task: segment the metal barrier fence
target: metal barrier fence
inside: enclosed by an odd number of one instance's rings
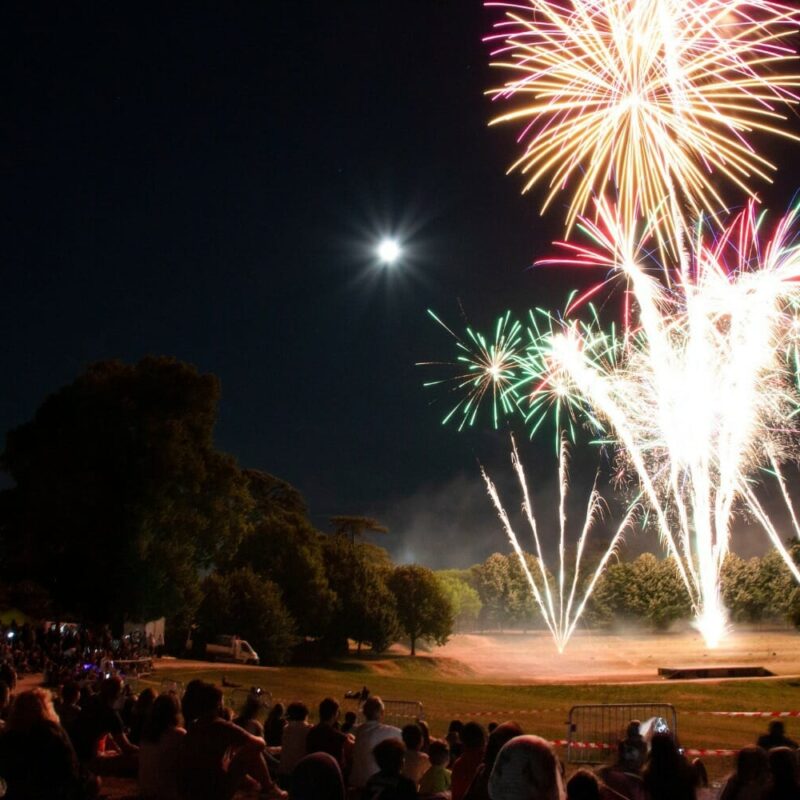
[[[649,733],[666,727],[673,735],[677,735],[677,713],[673,705],[656,703],[644,704],[614,704],[573,706],[569,713],[567,737],[567,759],[568,763],[596,764],[614,760],[617,754],[617,746],[619,741],[625,738],[629,723],[633,720],[642,722],[643,734],[647,740]]]
[[[260,705],[259,718],[265,717],[273,705],[273,697],[271,692],[261,687],[254,686],[249,688],[234,688],[227,697],[228,705],[233,709],[236,714],[240,713],[247,700],[252,697],[257,698]]]
[[[400,728],[412,722],[425,719],[423,703],[416,701],[384,699],[384,715],[383,722],[388,725],[392,725]],[[359,722],[364,722],[362,711],[363,701],[355,698],[347,698],[342,705],[342,711],[355,711],[359,716]]]

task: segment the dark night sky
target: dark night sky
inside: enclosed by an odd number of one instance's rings
[[[392,528],[386,543],[397,558],[464,566],[506,545],[479,481],[477,458],[506,471],[507,435],[477,430],[463,434],[440,425],[447,401],[421,384],[435,375],[414,362],[451,356],[453,343],[425,315],[429,306],[459,329],[465,320],[484,329],[506,306],[559,305],[575,281],[563,271],[527,269],[560,230],[561,209],[540,220],[536,196],[521,198],[519,176],[504,176],[514,148],[512,130],[487,129],[491,103],[482,93],[492,83],[482,38],[492,18],[478,0],[264,0],[258,3],[208,3],[187,11],[122,3],[3,4],[3,105],[1,114],[3,313],[0,317],[4,387],[0,395],[0,432],[28,420],[47,393],[72,380],[92,361],[112,357],[132,362],[149,353],[176,356],[220,377],[223,389],[216,443],[244,464],[287,478],[303,492],[318,525],[334,513],[375,513]],[[369,250],[383,232],[397,232],[409,248],[406,263],[390,272],[372,264]],[[551,481],[554,466],[549,443],[527,453],[536,480]]]

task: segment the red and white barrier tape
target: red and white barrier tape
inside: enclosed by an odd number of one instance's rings
[[[681,711],[681,715],[704,715],[728,717],[767,718],[795,718],[800,717],[800,710],[778,711],[724,711],[692,710],[690,711]],[[532,715],[550,713],[568,713],[568,709],[560,708],[546,708],[544,709],[524,709],[497,711],[471,711],[462,713],[456,717],[507,717],[521,715]]]
[[[793,710],[791,711],[707,711],[685,712],[684,713],[704,714],[713,716],[736,717],[763,718],[790,717],[800,717],[800,711]]]
[[[556,747],[569,747],[582,750],[615,750],[616,746],[612,744],[592,742],[579,742],[560,739],[558,740],[551,740],[550,744]],[[688,748],[683,752],[688,756],[734,756],[740,751],[733,749]]]

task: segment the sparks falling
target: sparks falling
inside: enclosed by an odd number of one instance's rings
[[[757,152],[749,137],[757,131],[797,139],[781,125],[786,107],[796,103],[800,76],[785,67],[796,58],[788,38],[797,31],[800,13],[788,5],[762,0],[519,0],[487,3],[506,11],[488,40],[494,48],[493,65],[507,73],[505,84],[489,92],[498,105],[507,107],[491,123],[521,123],[519,141],[524,150],[508,171],[520,171],[525,179],[524,192],[543,180],[548,182],[543,211],[561,191],[569,191],[567,228],[592,209],[594,198],[611,194],[625,228],[632,231],[639,219],[656,219],[659,244],[677,253],[685,211],[692,219],[727,207],[714,182],[719,175],[752,197],[754,177],[768,182],[776,166]]]
[[[563,438],[559,453],[559,531],[558,568],[555,575],[550,574],[547,567],[526,477],[515,443],[512,437],[512,463],[519,482],[523,498],[522,509],[531,531],[536,553],[535,564],[530,564],[516,534],[495,486],[483,469],[482,474],[492,501],[520,563],[543,620],[551,634],[559,652],[563,652],[579,621],[594,588],[608,561],[616,551],[623,535],[633,522],[635,505],[630,508],[613,535],[600,560],[587,580],[581,573],[584,552],[593,527],[601,512],[602,500],[596,482],[589,495],[582,528],[575,544],[574,563],[568,564],[566,555],[568,540],[566,502],[569,489],[567,449]]]

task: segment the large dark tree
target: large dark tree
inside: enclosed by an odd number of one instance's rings
[[[224,573],[214,572],[204,580],[202,590],[203,598],[197,613],[197,621],[205,637],[209,639],[221,635],[235,635],[248,641],[258,654],[263,664],[282,664],[289,658],[292,645],[296,642],[294,621],[284,605],[279,587],[271,581],[260,578],[249,568],[245,567]]]
[[[335,536],[326,537],[324,545],[324,556],[329,583],[336,596],[335,609],[328,626],[326,638],[332,650],[341,652],[347,648],[348,639],[355,641],[359,647],[366,642],[376,652],[382,651],[395,640],[399,632],[395,599],[386,582],[392,568],[392,564],[385,550],[368,543],[350,541],[344,536]]]
[[[212,438],[219,396],[219,380],[173,359],[149,357],[132,366],[113,360],[94,364],[74,382],[46,399],[31,421],[8,433],[2,464],[17,484],[2,501],[3,572],[35,580],[51,593],[57,613],[72,612],[88,620],[119,622],[182,612],[188,618],[199,601],[199,570],[229,557],[247,531],[251,502],[245,479],[232,458],[215,450]]]
[[[389,577],[388,584],[395,597],[399,624],[410,641],[411,655],[416,655],[416,644],[419,639],[429,640],[441,645],[446,643],[453,630],[454,620],[453,610],[450,602],[431,569],[417,565],[403,565],[395,568]]]
[[[324,633],[336,603],[336,597],[330,588],[326,574],[323,556],[323,536],[313,528],[308,518],[305,504],[299,492],[288,483],[269,474],[248,469],[245,473],[254,503],[252,515],[252,532],[246,537],[234,559],[234,566],[248,566],[261,576],[272,581],[280,586],[285,603],[295,619],[300,633],[310,636],[319,636]]]

